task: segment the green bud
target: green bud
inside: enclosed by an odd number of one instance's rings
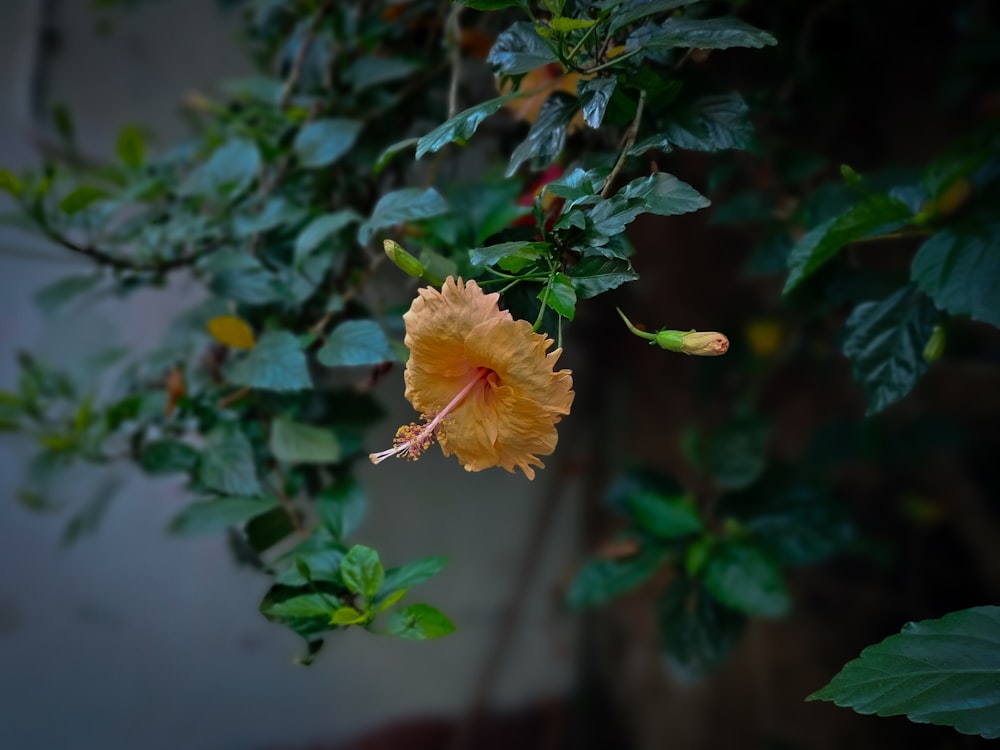
[[[862,181],[862,178],[853,168],[846,164],[840,164],[840,172],[842,177],[847,184],[853,187],[857,187],[861,185]]]
[[[934,363],[941,357],[944,351],[946,343],[946,336],[945,329],[940,325],[935,325],[932,331],[931,335],[927,341],[923,351],[923,358],[928,363]]]
[[[686,331],[663,329],[654,334],[643,331],[634,326],[619,308],[616,308],[629,330],[634,334],[665,350],[699,356],[718,356],[726,353],[729,347],[729,340],[725,335],[717,332],[701,332],[693,330]]]
[[[675,352],[679,352],[683,351],[683,338],[686,333],[678,330],[669,330],[665,329],[656,333],[654,343],[664,349]]]
[[[393,263],[405,273],[415,278],[422,278],[425,274],[425,269],[422,263],[414,256],[393,240],[387,239],[384,242],[384,250],[386,254]]]

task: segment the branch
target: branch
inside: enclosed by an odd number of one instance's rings
[[[283,88],[279,106],[281,110],[287,109],[302,72],[305,60],[311,47],[316,31],[320,23],[331,11],[333,7],[333,0],[325,0],[317,10],[310,23],[297,50],[292,66]]]
[[[635,142],[644,108],[646,94],[644,89],[640,95],[635,116],[626,133],[623,140],[621,152],[611,172],[606,179],[601,191],[601,198],[605,199],[609,197],[615,181],[623,168],[629,152]]]
[[[139,260],[115,255],[92,245],[81,245],[71,240],[48,227],[43,226],[42,230],[46,236],[66,249],[89,258],[98,265],[122,271],[163,273],[192,265],[199,259],[215,251],[218,245],[211,244],[191,253],[173,258],[156,260]]]

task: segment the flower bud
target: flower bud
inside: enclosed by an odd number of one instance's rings
[[[399,268],[405,273],[415,278],[422,278],[426,271],[422,263],[414,256],[393,240],[387,239],[384,242],[384,250],[389,259]]]
[[[729,340],[724,334],[716,332],[699,332],[693,330],[682,335],[682,346],[680,350],[689,355],[702,356],[719,356],[725,354],[729,347]]]
[[[940,325],[935,325],[930,336],[925,345],[923,352],[923,358],[928,363],[934,363],[941,357],[944,351],[946,342],[946,336],[945,329]]]

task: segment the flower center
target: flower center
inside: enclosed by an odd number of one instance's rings
[[[474,388],[479,384],[487,381],[490,376],[497,376],[493,370],[483,367],[476,367],[472,376],[449,403],[428,422],[424,425],[413,423],[402,426],[398,429],[391,449],[369,455],[370,460],[376,464],[395,456],[415,460],[435,442],[436,431],[446,416],[457,408]]]

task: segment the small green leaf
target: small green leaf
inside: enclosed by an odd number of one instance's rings
[[[788,612],[791,602],[780,568],[776,562],[757,546],[745,541],[732,541],[714,546],[704,573],[704,585],[714,598],[724,605],[739,612],[766,617],[780,617]]]
[[[350,549],[341,562],[340,572],[345,586],[353,593],[363,596],[366,601],[371,601],[382,586],[385,577],[385,573],[377,552],[373,549],[360,545],[355,545]]]
[[[73,215],[89,207],[94,203],[107,198],[107,192],[97,187],[86,185],[81,185],[74,189],[61,200],[59,206],[63,212],[69,215]]]
[[[302,166],[308,168],[324,167],[336,161],[352,147],[361,131],[363,123],[357,120],[338,118],[316,120],[305,125],[298,133],[293,144],[293,150]]]
[[[337,625],[347,625],[358,624],[362,622],[366,619],[366,614],[352,607],[346,606],[338,609],[334,612],[331,618],[331,623]]]
[[[334,595],[310,593],[291,597],[269,604],[264,612],[267,615],[285,618],[314,618],[321,617],[329,619],[340,606],[340,602]]]
[[[404,188],[385,194],[380,198],[371,215],[359,228],[358,239],[360,244],[365,245],[376,231],[399,223],[420,220],[447,213],[449,209],[448,204],[440,194],[431,187],[424,190],[416,188]]]
[[[515,23],[498,36],[487,58],[487,62],[493,67],[495,73],[511,76],[524,74],[556,60],[556,56],[537,32],[532,23],[522,21]]]
[[[409,77],[420,69],[420,65],[417,61],[396,57],[386,57],[371,55],[366,55],[355,60],[345,73],[345,79],[351,83],[355,91],[360,91]]]
[[[645,177],[634,180],[619,191],[620,195],[629,200],[638,199],[644,201],[641,211],[663,216],[670,216],[693,212],[710,205],[710,201],[686,183],[667,173],[657,172]]]
[[[516,241],[475,248],[469,251],[470,261],[474,266],[483,267],[495,264],[505,259],[514,257],[529,261],[533,261],[543,253],[548,251],[550,247],[549,243],[521,241]]]
[[[228,495],[252,496],[260,494],[261,490],[258,482],[252,447],[249,441],[236,425],[223,423],[217,426],[207,435],[201,458],[198,475],[200,482],[207,487]]]
[[[366,508],[366,498],[362,487],[353,480],[345,479],[323,490],[317,498],[319,514],[322,521],[334,538],[341,540],[352,534],[362,521]]]
[[[338,462],[341,457],[341,448],[336,435],[330,430],[281,418],[272,421],[269,447],[275,458],[283,462],[297,464],[321,464]]]
[[[261,157],[259,150],[254,142],[243,138],[235,138],[216,149],[207,161],[188,175],[178,188],[178,193],[182,196],[215,196],[221,194],[231,198],[243,192],[257,178]]]
[[[0,169],[0,189],[7,192],[15,197],[20,197],[23,192],[23,185],[19,179],[11,172],[4,169]]]
[[[449,143],[469,140],[483,120],[497,112],[506,103],[525,94],[518,92],[514,92],[481,103],[457,114],[417,140],[416,145],[416,159],[421,158],[424,154],[436,152]]]
[[[843,345],[844,354],[851,360],[854,377],[864,390],[868,399],[867,417],[875,414],[907,395],[929,366],[923,356],[923,349],[933,330],[939,316],[931,301],[911,284],[895,292],[883,300],[859,304],[852,312],[846,323],[847,336]]]
[[[938,307],[956,315],[965,314],[1000,328],[1000,222],[982,222],[969,221],[943,230],[924,242],[912,262],[911,279],[932,298]]]
[[[584,120],[591,128],[599,128],[602,124],[607,107],[616,86],[617,78],[609,76],[601,78],[581,79],[577,86]]]
[[[862,238],[896,230],[913,215],[905,203],[884,193],[866,196],[837,217],[827,220],[808,232],[796,243],[788,258],[789,275],[783,291],[786,295],[833,257],[847,244]]]
[[[266,331],[244,358],[235,362],[226,369],[226,376],[231,384],[276,391],[293,391],[311,388],[312,384],[305,356],[298,341],[294,335],[286,331]]]
[[[428,557],[414,561],[402,566],[390,569],[386,572],[384,581],[378,595],[378,601],[396,592],[408,590],[412,587],[428,580],[439,572],[446,565],[447,557]]]
[[[699,0],[624,0],[615,10],[610,17],[610,32],[614,33],[620,29],[642,18],[666,12],[701,1]]]
[[[571,321],[574,319],[577,296],[573,282],[566,274],[558,273],[552,278],[552,283],[543,288],[538,295],[538,300],[544,300],[547,306],[563,317]]]
[[[188,472],[194,470],[199,460],[199,453],[192,447],[185,443],[173,440],[157,440],[144,444],[138,462],[144,471],[152,475],[160,475],[178,472]]]
[[[525,139],[512,154],[504,176],[511,177],[524,162],[530,160],[537,166],[546,166],[558,157],[564,147],[570,123],[578,108],[578,101],[576,97],[565,92],[557,91],[549,95],[542,105],[540,110]]]
[[[883,716],[905,715],[913,722],[952,726],[961,733],[992,739],[1000,738],[1000,606],[983,606],[952,612],[939,619],[908,623],[901,632],[863,650],[859,658],[847,663],[828,685],[809,696],[806,700],[826,700],[861,713]]]
[[[678,538],[703,531],[703,523],[690,497],[682,495],[671,496],[652,490],[645,490],[630,495],[626,501],[637,528],[661,539],[669,540]]]
[[[316,217],[301,231],[296,239],[294,254],[294,259],[296,266],[314,252],[325,240],[350,224],[361,221],[362,217],[351,209],[343,209],[336,212]]]
[[[304,586],[312,582],[322,581],[342,585],[340,574],[340,565],[344,555],[342,548],[322,527],[312,533],[310,537],[279,558],[275,563],[275,567],[279,569],[275,579],[277,583],[290,586]]]
[[[569,606],[578,609],[593,607],[625,594],[641,585],[666,561],[666,552],[659,548],[651,547],[632,557],[621,560],[596,559],[587,562],[576,576],[567,593],[567,602]]]
[[[268,512],[277,507],[277,502],[271,498],[253,497],[224,497],[208,500],[198,500],[186,506],[172,521],[170,527],[172,532],[182,534],[210,533],[221,531],[233,525],[247,521]]]
[[[381,326],[372,319],[343,321],[329,335],[325,344],[316,355],[320,363],[328,367],[345,366],[369,366],[394,361],[396,356]]]
[[[116,146],[116,152],[119,160],[129,168],[137,169],[143,165],[146,157],[145,146],[145,140],[142,130],[135,126],[127,125],[120,130]]]
[[[455,631],[455,625],[450,619],[434,607],[424,604],[414,604],[394,612],[390,618],[387,629],[388,634],[415,640],[421,640],[435,638],[447,635]]]
[[[376,609],[378,612],[382,612],[390,608],[399,602],[406,594],[408,590],[406,589],[401,589],[393,592],[384,598],[379,600],[377,603]]]

